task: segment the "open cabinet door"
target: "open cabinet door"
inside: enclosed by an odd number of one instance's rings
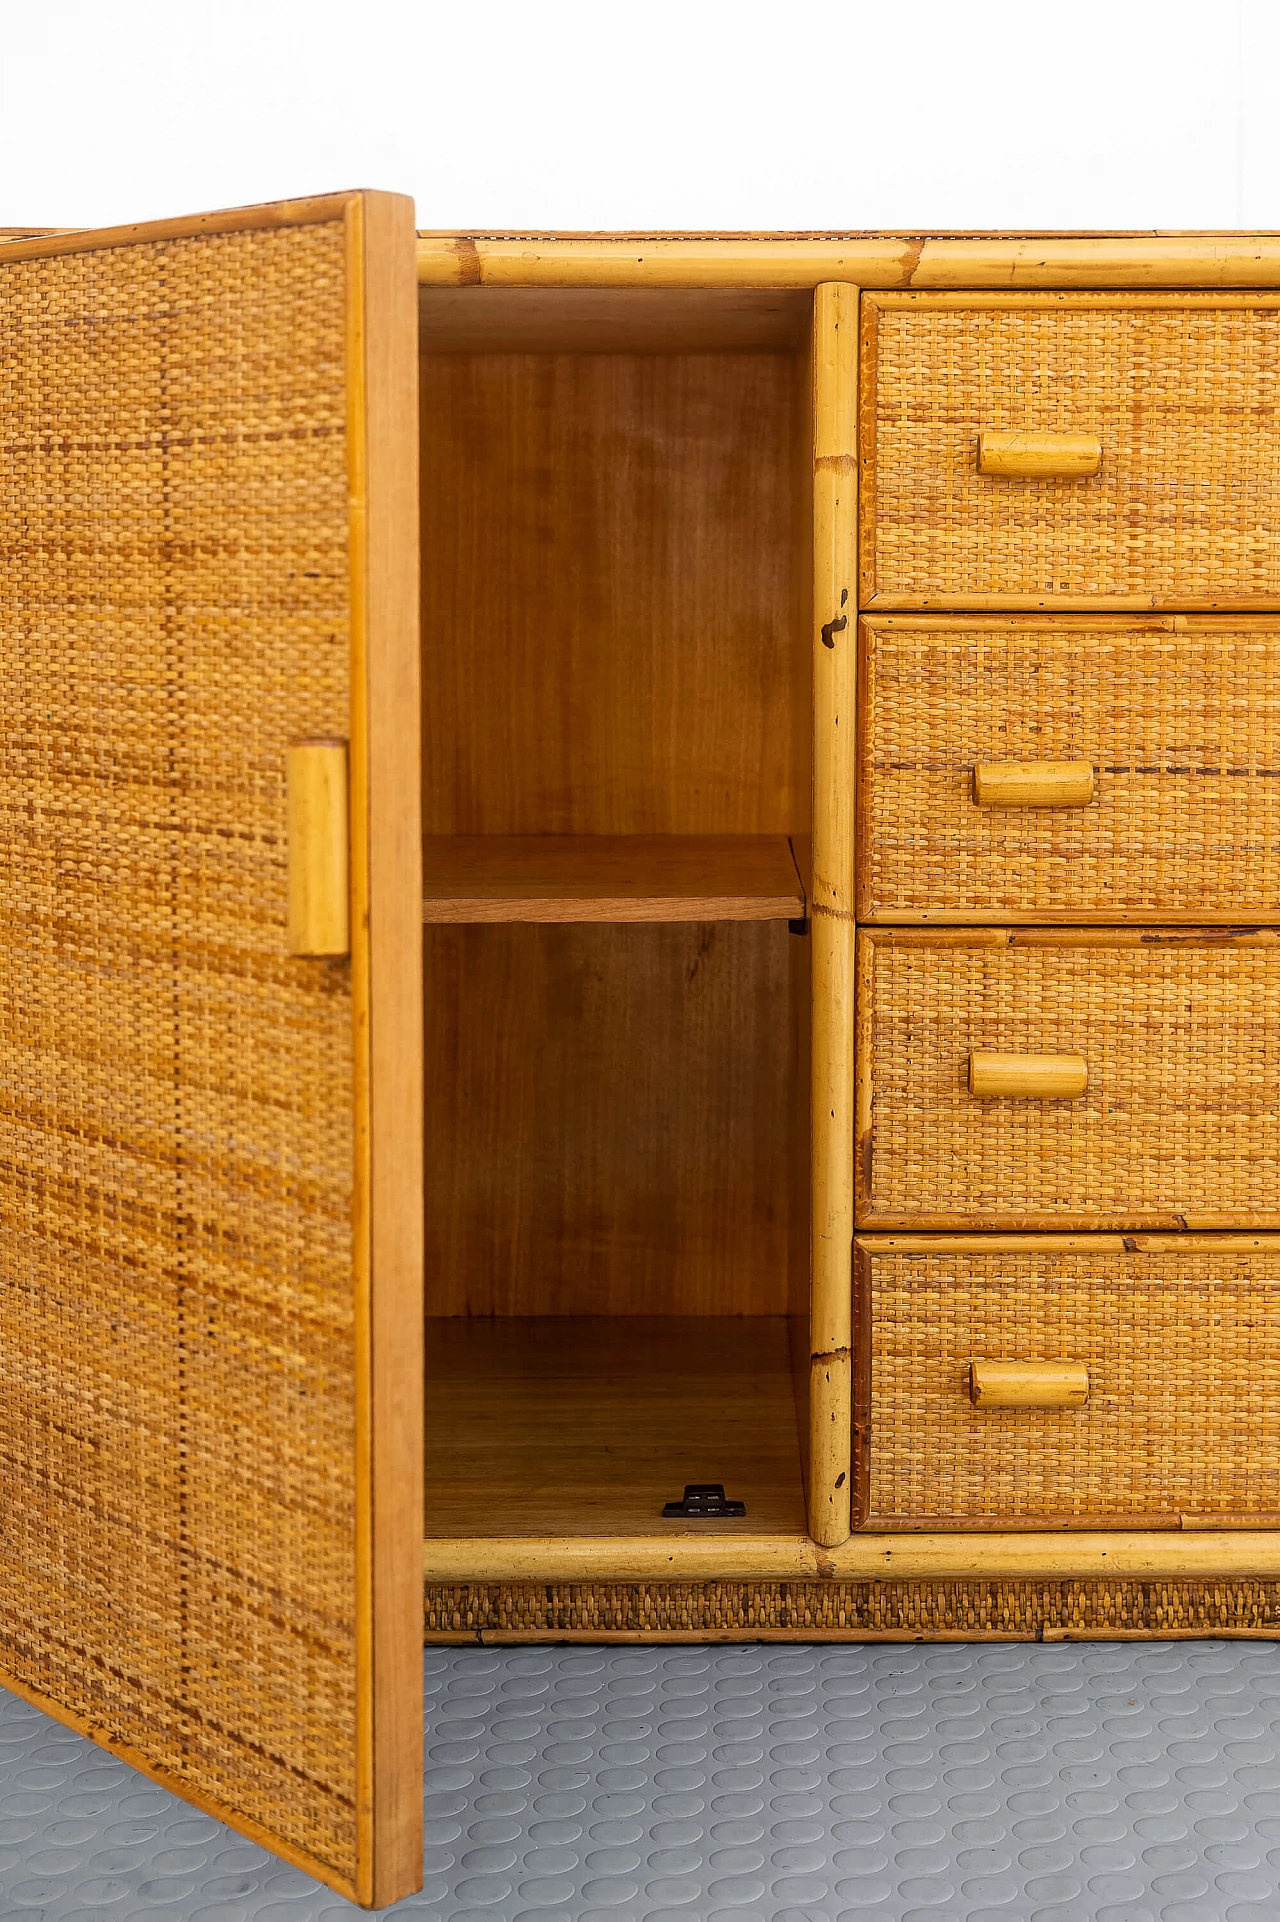
[[[421,1885],[421,1120],[415,288],[412,202],[392,195],[354,194],[126,229],[18,241],[0,257],[0,1682],[353,1899],[383,1905]],[[316,739],[349,743],[349,811],[343,820],[341,751],[328,757],[339,844],[349,819],[349,954],[343,898],[308,954],[290,950],[290,877],[341,876],[348,849],[301,841],[307,821],[286,792],[291,746]]]

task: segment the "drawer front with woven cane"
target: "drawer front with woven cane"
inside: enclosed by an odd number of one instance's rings
[[[854,1264],[857,1339],[855,1505],[872,1527],[1187,1527],[1220,1525],[1228,1519],[1280,1522],[1280,1240],[1269,1237],[1044,1237],[1039,1240],[861,1239]]]
[[[1196,608],[1263,607],[1280,603],[1280,550],[1273,535],[1280,503],[1280,310],[1274,295],[994,294],[905,294],[865,296],[862,331],[862,606],[875,608],[1158,606]]]
[[[863,619],[859,667],[859,916],[872,922],[1201,922],[1280,921],[1280,624],[1263,617],[1102,618],[897,615]]]
[[[865,931],[859,937],[858,1221],[862,1226],[1032,1228],[1280,1228],[1280,937],[1269,932],[991,930]]]

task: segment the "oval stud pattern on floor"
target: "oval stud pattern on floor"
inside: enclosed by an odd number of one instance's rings
[[[904,1922],[1274,1922],[1280,1911],[1280,1659],[1273,1643],[1243,1641],[1109,1644],[428,1648],[423,1659],[427,1737],[425,1889],[382,1914],[424,1922]],[[17,1922],[351,1922],[360,1912],[9,1695],[0,1693],[0,1914]]]

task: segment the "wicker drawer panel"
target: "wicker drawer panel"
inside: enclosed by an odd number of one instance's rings
[[[891,1227],[1082,1228],[1280,1228],[1280,938],[1273,934],[990,930],[966,932],[876,931],[859,935],[857,1206],[859,1225]],[[968,1092],[969,1052],[1083,1056],[1089,1070],[1087,1092],[1075,1099],[979,1098]]]
[[[1280,920],[1280,624],[1179,617],[1135,621],[902,615],[869,618],[861,630],[859,784],[859,916],[877,920]],[[979,807],[972,792],[975,763],[1059,760],[1092,762],[1096,793],[1088,807]]]
[[[1015,1248],[895,1249],[874,1240],[859,1247],[856,1265],[857,1385],[855,1499],[871,1525],[985,1524],[1045,1520],[1095,1526],[1108,1519],[1166,1526],[1229,1513],[1275,1519],[1280,1507],[1280,1244],[1264,1236],[1245,1248],[1188,1236],[1182,1246],[1134,1244],[1099,1236],[1100,1248]],[[971,1359],[1029,1362],[1068,1359],[1088,1366],[1089,1400],[1079,1408],[974,1408],[968,1393],[968,1369]]]
[[[1280,309],[1275,296],[977,295],[864,296],[862,358],[862,605],[912,607],[1089,605],[1265,606],[1280,600],[1280,544],[1273,538],[1280,504]],[[1087,479],[997,478],[977,471],[977,435],[991,428],[1091,434],[1101,442],[1101,468]]]

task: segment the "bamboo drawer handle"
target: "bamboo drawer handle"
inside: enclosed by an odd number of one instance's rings
[[[978,438],[978,471],[985,475],[1012,478],[1085,478],[1098,473],[1101,463],[1101,443],[1096,435],[1074,432],[1043,432],[1027,430],[983,430]]]
[[[1084,808],[1092,802],[1094,791],[1094,775],[1091,763],[1083,761],[1046,761],[1021,763],[980,764],[974,767],[973,794],[976,805],[995,808],[1050,807]]]
[[[345,956],[349,951],[348,757],[346,740],[325,739],[297,742],[288,747],[286,761],[286,798],[288,861],[288,949],[295,956],[320,957]]]
[[[1084,1057],[1073,1054],[1026,1055],[974,1050],[969,1055],[969,1091],[979,1097],[1020,1096],[1053,1099],[1070,1099],[1084,1095],[1087,1086],[1088,1070]]]
[[[1079,1407],[1087,1403],[1089,1396],[1088,1370],[1084,1364],[1060,1361],[1048,1362],[994,1362],[973,1360],[969,1366],[969,1393],[973,1406],[981,1408]]]

